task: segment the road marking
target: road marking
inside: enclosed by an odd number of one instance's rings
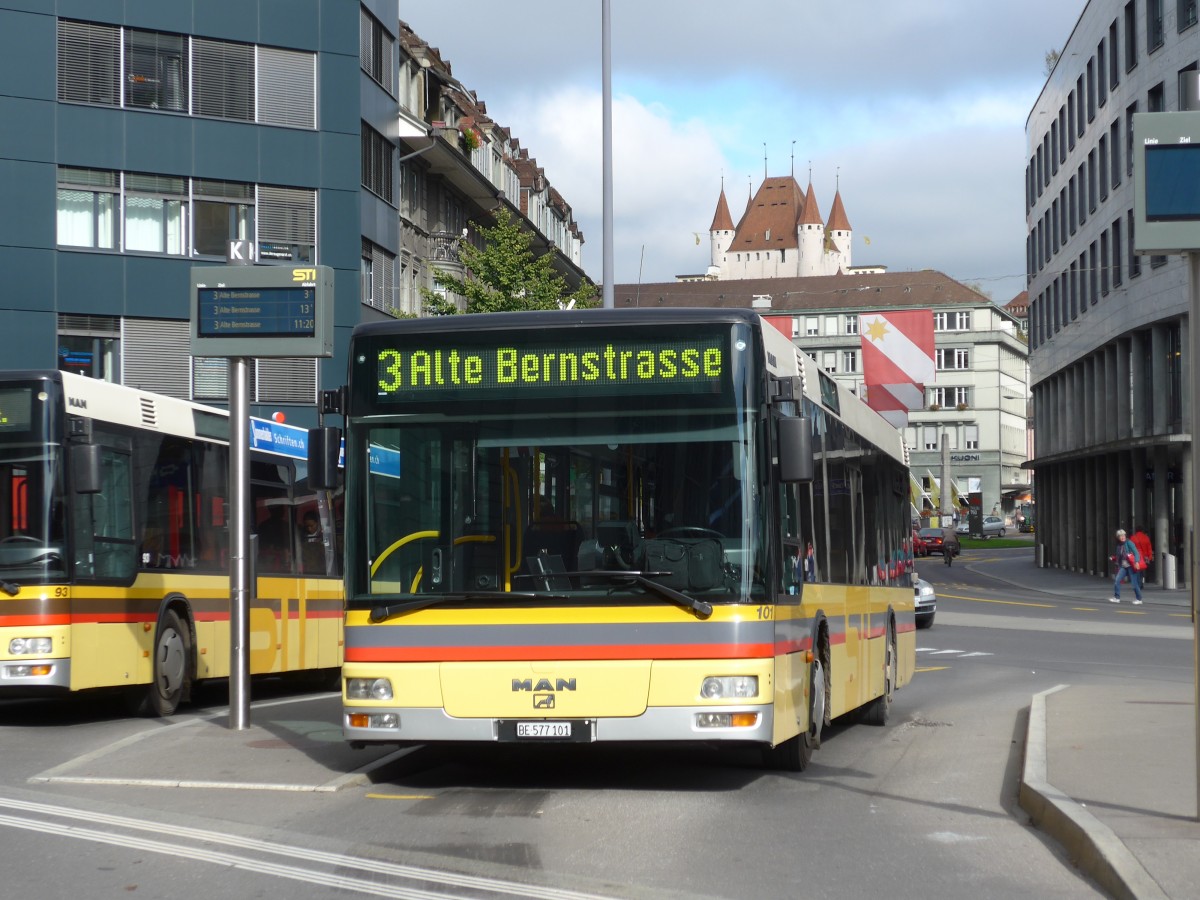
[[[941,594],[939,597],[953,599],[964,600],[972,602],[997,604],[1039,608],[1052,609],[1058,608],[1056,604],[1046,604],[1020,601],[1016,601],[989,599],[956,595]]]
[[[364,795],[369,799],[394,800],[423,800],[436,799],[436,795],[428,795],[404,794],[398,795],[371,793]]]
[[[1120,615],[1129,615],[1140,616],[1147,614],[1143,611],[1139,610],[1121,610],[1119,609],[1114,611]]]
[[[1089,612],[1097,612],[1101,607],[1071,607],[1072,611]]]
[[[919,673],[924,672],[930,672],[950,669],[952,667],[946,666],[934,666],[932,667],[917,667],[914,671]]]
[[[391,863],[184,826],[0,797],[0,806],[19,812],[21,816],[0,814],[0,825],[190,859],[357,893],[408,900],[447,900],[446,887],[463,889],[472,897],[499,895],[536,898],[543,900],[598,900],[601,895],[487,878]],[[213,845],[325,865],[333,870],[326,871],[207,848]],[[180,839],[181,843],[149,839],[133,834],[119,834],[81,825],[69,820],[83,820],[91,826],[104,826]],[[403,883],[406,879],[409,883],[441,885],[442,889],[429,890]],[[31,815],[67,819],[63,822],[34,820]],[[349,870],[377,877],[353,877]],[[379,880],[378,876],[392,879],[391,883]]]
[[[971,652],[963,655],[963,658],[975,657],[990,656],[995,655],[989,652]]]

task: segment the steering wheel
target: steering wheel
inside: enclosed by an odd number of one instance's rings
[[[716,530],[698,526],[678,526],[664,530],[658,534],[658,538],[711,538],[719,541],[724,539],[724,535]]]

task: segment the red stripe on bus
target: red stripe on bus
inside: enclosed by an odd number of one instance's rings
[[[774,648],[768,644],[719,645],[685,645],[583,646],[433,647],[347,647],[345,653],[346,662],[448,662],[483,661],[642,659],[714,659],[773,658]]]
[[[71,621],[70,615],[27,615],[9,616],[0,617],[0,625],[7,626],[29,627],[44,626],[69,625]]]

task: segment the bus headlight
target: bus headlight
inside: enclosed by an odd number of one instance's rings
[[[696,717],[696,725],[700,728],[755,728],[758,724],[758,714],[750,712],[740,713],[699,713]]]
[[[14,656],[25,655],[40,655],[49,654],[52,649],[52,639],[47,637],[33,637],[31,638],[13,638],[8,645],[9,653]]]
[[[400,725],[399,715],[395,713],[381,713],[377,714],[361,713],[352,713],[347,716],[348,725],[355,728],[377,728],[398,729]]]
[[[372,700],[381,701],[393,699],[393,692],[390,679],[384,678],[348,678],[346,682],[346,699],[361,700]]]
[[[701,698],[712,700],[721,699],[755,697],[758,693],[758,676],[709,676],[704,679],[700,691]]]

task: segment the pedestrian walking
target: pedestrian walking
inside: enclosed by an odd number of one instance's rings
[[[1140,569],[1142,562],[1141,555],[1133,541],[1129,540],[1125,530],[1119,529],[1115,532],[1116,542],[1112,558],[1116,567],[1116,574],[1114,578],[1112,603],[1120,603],[1120,586],[1122,581],[1128,580],[1133,587],[1135,595],[1133,605],[1142,605]]]

